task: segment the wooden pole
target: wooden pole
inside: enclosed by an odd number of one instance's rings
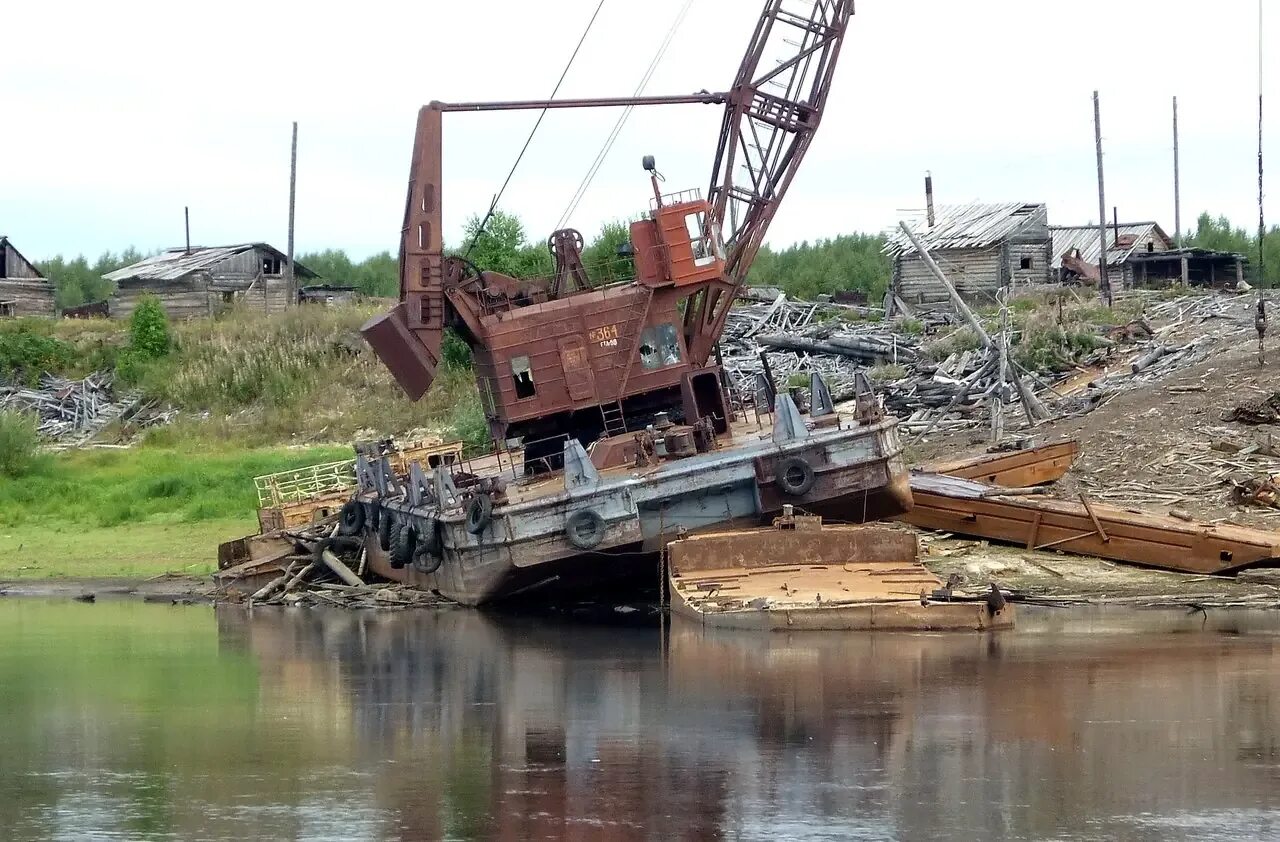
[[[1111,306],[1113,301],[1107,263],[1107,235],[1106,228],[1104,168],[1103,161],[1099,92],[1095,90],[1093,94],[1093,101],[1098,179],[1100,255],[1099,291],[1107,306]]]
[[[956,309],[978,336],[984,349],[989,352],[995,349],[995,344],[978,319],[905,221],[900,221],[900,228],[912,243],[931,272],[944,287]],[[1018,392],[1029,421],[1034,424],[1038,419],[1049,417],[1049,412],[1017,374],[1016,370],[1007,372],[1008,381]]]
[[[995,344],[961,296],[905,221],[900,221],[900,227],[920,255],[926,266],[944,287],[957,311],[978,335],[984,348],[990,348]]]
[[[297,149],[298,124],[294,120],[292,127],[288,222],[286,275],[286,307],[296,304],[298,300],[294,267],[295,223],[296,193]]]
[[[190,255],[191,251],[190,228],[189,221],[189,206],[184,206],[184,218],[185,240],[185,253]]]
[[[1180,184],[1180,162],[1179,139],[1178,110],[1177,97],[1173,96],[1173,144],[1174,166],[1174,194],[1175,208],[1176,246],[1180,251],[1183,247],[1183,237],[1181,221]]]
[[[1265,264],[1265,238],[1266,234],[1264,204],[1264,148],[1263,144],[1264,112],[1263,104],[1264,78],[1263,1],[1259,0],[1258,18],[1259,28],[1258,62],[1259,76],[1258,105],[1258,196],[1259,214],[1258,247],[1259,261],[1256,327],[1258,336],[1258,358],[1260,367],[1265,366],[1265,335],[1267,327],[1267,311],[1264,290],[1266,281]]]

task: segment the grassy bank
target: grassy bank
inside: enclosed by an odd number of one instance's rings
[[[90,450],[42,457],[30,474],[20,478],[0,478],[0,578],[148,576],[171,570],[201,573],[213,570],[218,542],[256,530],[256,498],[252,481],[253,476],[346,457],[350,448],[174,448],[146,445],[130,450]]]

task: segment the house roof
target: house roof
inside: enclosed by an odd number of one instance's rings
[[[0,234],[0,251],[6,247],[10,248],[25,262],[29,265],[36,274],[37,279],[47,279],[35,264],[24,256],[13,244],[7,235]]]
[[[283,261],[286,257],[283,253],[266,243],[259,242],[215,247],[192,247],[189,251],[183,247],[174,247],[103,276],[107,279],[116,282],[134,279],[168,281],[178,280],[193,272],[209,268],[227,259],[251,250],[263,250],[272,253]],[[318,277],[315,273],[295,261],[294,266],[296,276],[308,278]]]
[[[1016,235],[1029,223],[1046,213],[1044,204],[1010,202],[993,204],[983,203],[940,206],[936,209],[934,226],[928,226],[927,212],[917,211],[905,220],[928,251],[951,249],[978,249],[993,246]],[[899,227],[887,235],[884,253],[894,255],[915,253],[915,248]]]
[[[1079,249],[1083,262],[1098,265],[1100,251],[1098,225],[1083,226],[1050,226],[1053,248],[1051,266],[1055,269],[1061,268],[1063,256],[1074,249]],[[1118,227],[1121,240],[1132,238],[1126,246],[1117,246],[1116,226],[1107,224],[1107,264],[1111,266],[1125,263],[1140,245],[1153,236],[1162,240],[1169,249],[1174,243],[1156,222],[1123,223]]]

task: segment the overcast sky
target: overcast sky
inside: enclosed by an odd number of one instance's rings
[[[424,102],[547,97],[597,0],[496,0],[285,4],[228,0],[212,5],[126,0],[111,2],[8,3],[0,61],[5,119],[0,134],[0,228],[31,258],[181,244],[183,205],[191,206],[193,241],[209,244],[262,240],[285,246],[290,120],[300,123],[297,249],[343,248],[356,258],[397,245],[416,109]],[[1085,223],[1097,217],[1091,91],[1101,89],[1108,199],[1128,221],[1156,219],[1173,232],[1171,96],[1180,97],[1184,229],[1203,208],[1256,227],[1257,0],[1073,0],[859,0],[822,129],[769,235],[774,246],[858,230],[885,230],[907,209],[923,205],[923,174],[932,169],[940,204],[978,200],[1047,202],[1055,224]],[[606,220],[632,216],[648,201],[640,156],[654,154],[672,189],[707,186],[720,111],[713,105],[636,110],[571,224],[590,235]],[[611,112],[550,113],[501,204],[519,215],[536,241],[553,228],[617,116]],[[447,240],[456,241],[467,216],[484,210],[511,164],[536,114],[446,115],[444,207]],[[608,1],[560,96],[629,95],[684,0]],[[647,93],[724,89],[731,81],[762,1],[696,0]],[[1280,79],[1280,7],[1266,21],[1268,86]],[[1280,109],[1277,104],[1267,145],[1272,171],[1280,174]],[[1280,223],[1280,206],[1269,200],[1268,219]]]

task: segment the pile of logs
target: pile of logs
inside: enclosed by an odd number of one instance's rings
[[[45,374],[37,387],[0,383],[0,410],[30,412],[38,418],[38,431],[44,439],[72,447],[87,442],[114,421],[128,421],[140,427],[165,422],[173,416],[172,411],[159,410],[154,404],[144,404],[136,393],[117,393],[112,376],[109,372],[100,372],[76,381]]]

